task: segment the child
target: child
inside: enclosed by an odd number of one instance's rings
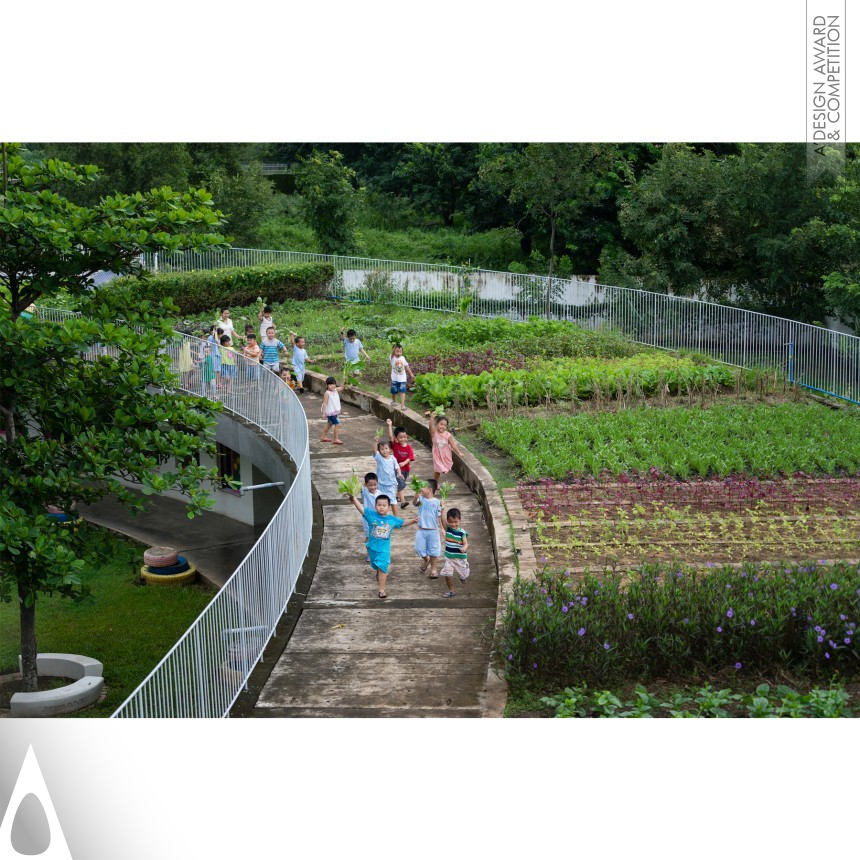
[[[267,331],[269,327],[274,328],[274,322],[272,317],[273,309],[271,305],[266,305],[258,314],[260,322],[260,338],[261,340],[267,336]]]
[[[246,334],[246,345],[242,348],[242,353],[247,360],[246,365],[246,377],[248,382],[254,382],[259,379],[260,361],[263,352],[257,342],[256,335],[253,330]]]
[[[208,332],[205,330],[199,333],[200,343],[198,349],[198,354],[195,362],[200,368],[201,372],[200,379],[201,384],[200,391],[202,397],[208,397],[210,386],[214,386],[214,374],[211,351],[211,339]]]
[[[417,517],[405,520],[390,514],[390,499],[386,494],[379,494],[375,501],[375,509],[371,511],[364,508],[361,502],[351,495],[350,500],[369,526],[369,535],[367,543],[368,555],[372,569],[376,572],[379,587],[378,598],[387,598],[386,586],[390,560],[391,530],[397,528],[417,523]]]
[[[443,596],[447,598],[454,598],[453,583],[453,573],[457,573],[461,582],[464,583],[470,577],[470,572],[467,558],[468,548],[467,532],[460,528],[461,515],[459,509],[453,508],[448,511],[446,516],[447,524],[445,534],[445,561],[441,572],[446,581],[448,590]]]
[[[340,423],[338,417],[341,411],[340,394],[344,389],[345,381],[339,388],[334,377],[329,376],[326,380],[326,391],[323,397],[321,409],[323,415],[327,422],[320,442],[332,442],[337,445],[344,444],[339,438],[339,429]],[[328,440],[328,433],[331,426],[335,427],[333,440]]]
[[[390,389],[392,397],[391,404],[396,406],[395,395],[400,394],[401,408],[405,410],[405,397],[407,385],[407,372],[414,382],[414,377],[407,361],[403,354],[403,347],[399,344],[395,344],[390,358],[391,366],[391,385]]]
[[[424,415],[430,416],[429,431],[430,429],[434,469],[434,477],[438,482],[442,476],[451,470],[453,465],[452,450],[459,455],[460,451],[452,435],[448,430],[448,419],[444,416],[437,416],[428,411]]]
[[[427,485],[421,490],[420,494],[416,494],[412,504],[419,507],[418,526],[415,544],[416,553],[423,559],[420,569],[422,573],[430,568],[429,579],[438,579],[436,568],[438,558],[441,554],[440,533],[442,526],[442,502],[434,496],[438,486],[436,480],[428,480]]]
[[[375,473],[367,473],[364,478],[364,485],[362,488],[362,501],[365,510],[374,511],[377,497],[380,495],[377,476]],[[368,522],[363,519],[363,525],[365,537],[365,544],[367,544],[370,536],[370,530]],[[370,560],[368,553],[368,561]]]
[[[280,350],[286,351],[286,345],[275,337],[275,327],[269,326],[261,345],[263,356],[263,366],[275,373],[279,373],[279,360],[278,355]]]
[[[390,443],[386,441],[379,441],[373,454],[377,464],[377,472],[380,491],[389,497],[392,502],[396,499],[398,482],[397,478],[400,474],[399,466],[391,451]]]
[[[345,360],[350,363],[357,363],[360,359],[360,355],[363,354],[366,360],[370,360],[369,356],[364,349],[362,343],[357,337],[356,331],[352,329],[347,330],[344,338],[344,328],[342,328],[340,334],[343,343]]]
[[[221,309],[221,314],[220,319],[216,321],[215,325],[221,328],[224,334],[233,339],[235,331],[233,323],[230,317],[230,313],[229,308],[225,307]]]
[[[220,337],[221,351],[221,373],[224,383],[222,387],[228,390],[231,388],[232,380],[236,373],[236,353],[231,344],[231,338],[225,334]]]
[[[220,340],[224,332],[219,326],[213,325],[207,341],[211,344],[210,351],[212,362],[213,381],[211,387],[221,387],[221,363]]]
[[[404,427],[392,428],[392,420],[388,418],[386,422],[393,454],[400,468],[402,476],[398,481],[398,498],[403,509],[409,504],[404,498],[404,491],[410,478],[411,464],[415,459],[414,451],[408,443],[408,436]]]
[[[293,348],[292,362],[298,383],[297,393],[304,393],[304,389],[303,382],[305,374],[305,365],[308,360],[308,355],[305,349],[305,339],[294,332],[290,331],[291,344]]]

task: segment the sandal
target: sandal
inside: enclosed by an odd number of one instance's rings
[[[429,563],[430,562],[425,562],[421,564],[419,570],[423,573],[428,569]]]
[[[387,594],[385,591],[381,591],[378,593],[378,597],[382,599],[383,599],[387,598]]]
[[[332,440],[333,442],[333,444],[339,445],[343,445],[344,443],[343,441],[337,440]]]
[[[430,579],[437,579],[439,578],[438,574],[431,574],[433,573],[429,574],[427,578]]]
[[[326,437],[323,437],[318,441],[323,442],[332,442],[332,440]]]
[[[453,591],[449,591],[442,594],[443,598],[451,598],[455,597],[455,593]]]

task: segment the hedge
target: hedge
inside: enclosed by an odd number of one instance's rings
[[[129,297],[159,300],[170,297],[183,314],[201,313],[223,306],[246,306],[254,303],[259,296],[271,303],[290,300],[324,299],[334,274],[333,265],[325,263],[298,263],[283,265],[269,265],[153,275],[142,280],[134,278],[120,278],[111,283],[110,290],[128,293]]]

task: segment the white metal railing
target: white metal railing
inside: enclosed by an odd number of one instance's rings
[[[144,255],[143,264],[152,271],[182,271],[275,263],[323,262],[332,264],[336,272],[330,290],[331,297],[349,301],[399,304],[419,309],[452,312],[461,310],[460,299],[472,299],[465,312],[475,316],[501,316],[521,321],[535,315],[571,321],[588,328],[613,327],[640,343],[658,348],[694,350],[724,362],[746,368],[759,366],[780,369],[790,382],[856,403],[860,401],[860,337],[736,307],[648,291],[597,284],[592,278],[565,279],[453,266],[289,251],[232,248],[224,252],[187,253],[167,256]]]
[[[238,697],[276,627],[294,591],[308,549],[312,527],[312,506],[308,426],[303,408],[294,392],[275,374],[235,353],[236,375],[230,378],[228,389],[210,385],[206,358],[212,355],[214,344],[178,333],[163,349],[169,355],[183,391],[220,400],[230,411],[259,428],[289,453],[297,470],[274,517],[238,568],[182,637],[118,709],[112,717],[225,717]],[[60,321],[75,314],[40,307],[39,314],[42,320]]]

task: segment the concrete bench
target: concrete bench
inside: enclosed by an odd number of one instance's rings
[[[13,695],[9,705],[14,717],[49,717],[80,710],[96,702],[103,692],[104,684],[102,663],[94,659],[80,655],[53,653],[37,654],[37,671],[40,676],[57,677],[73,679],[73,683],[56,689],[31,693],[18,692]],[[22,662],[19,655],[19,669]]]

